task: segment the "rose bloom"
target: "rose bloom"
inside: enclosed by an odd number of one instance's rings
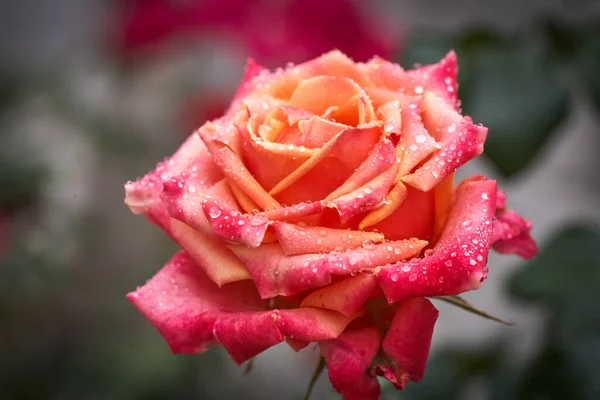
[[[155,326],[175,353],[197,353],[221,344],[238,364],[283,341],[297,351],[314,342],[319,344],[333,386],[348,399],[377,399],[380,390],[376,375],[382,375],[400,388],[422,378],[438,311],[427,298],[458,294],[479,288],[486,277],[488,253],[491,247],[502,253],[515,253],[527,258],[538,252],[529,234],[531,224],[506,208],[505,197],[493,181],[477,175],[454,185],[454,170],[482,153],[487,129],[459,113],[457,97],[457,60],[453,51],[437,64],[406,71],[397,65],[376,57],[367,63],[355,63],[337,50],[303,64],[271,72],[250,61],[244,79],[225,116],[206,123],[185,141],[178,151],[137,182],[126,183],[126,203],[134,213],[143,215],[160,227],[183,248],[149,281],[127,297]]]

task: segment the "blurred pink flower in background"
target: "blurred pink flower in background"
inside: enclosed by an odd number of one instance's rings
[[[282,62],[296,62],[317,56],[333,48],[341,50],[357,61],[364,61],[375,55],[390,59],[397,53],[402,30],[374,10],[363,9],[358,2],[350,0],[294,0],[284,1],[262,0],[132,0],[124,3],[117,16],[113,28],[113,39],[118,50],[126,57],[142,55],[146,52],[155,50],[175,38],[198,36],[215,33],[229,40],[247,54],[265,64],[277,65]]]
[[[251,57],[268,66],[282,65],[289,62],[294,63],[316,57],[332,49],[339,49],[356,61],[365,61],[376,55],[386,59],[396,59],[402,44],[402,29],[391,20],[370,5],[351,0],[289,0],[283,1],[261,0],[131,0],[125,2],[118,12],[113,26],[112,39],[119,55],[128,61],[143,60],[160,54],[174,42],[184,39],[200,40],[215,36],[242,54],[242,58]],[[183,130],[188,133],[205,122],[223,114],[229,102],[230,93],[221,85],[219,90],[202,90],[184,99],[180,117]]]

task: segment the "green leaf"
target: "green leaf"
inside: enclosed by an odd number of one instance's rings
[[[477,308],[468,302],[460,296],[457,295],[453,296],[445,296],[435,297],[435,298],[456,306],[475,314],[481,317],[509,326],[513,325],[513,323],[507,322],[499,318],[493,316]]]
[[[442,34],[426,34],[410,39],[404,58],[406,64],[435,62],[453,47],[457,51],[459,62],[459,97],[462,101],[464,114],[490,128],[484,153],[504,176],[510,177],[526,167],[551,136],[552,132],[567,114],[569,101],[568,91],[562,82],[553,59],[540,43],[525,36],[502,36],[486,30],[474,30],[456,35]]]
[[[553,236],[542,249],[540,255],[527,263],[527,267],[520,270],[510,281],[509,286],[512,293],[522,299],[547,301],[555,304],[566,301],[570,298],[583,292],[596,291],[600,288],[600,254],[597,250],[600,246],[600,231],[582,225],[565,228]]]

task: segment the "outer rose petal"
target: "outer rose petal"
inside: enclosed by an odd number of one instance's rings
[[[483,151],[483,147],[487,134],[487,128],[480,125],[475,125],[470,117],[462,117],[443,100],[429,91],[423,95],[423,118],[425,126],[430,134],[442,141],[442,148],[433,154],[425,164],[420,167],[413,173],[404,177],[403,181],[420,190],[425,191],[431,190],[446,177],[468,161],[480,155]]]
[[[537,245],[530,235],[531,223],[519,216],[514,211],[508,210],[498,214],[494,223],[492,241],[494,249],[500,253],[505,254],[516,254],[526,259],[529,259],[538,253]]]
[[[313,254],[286,256],[279,244],[271,244],[263,245],[256,249],[251,249],[245,246],[231,246],[230,249],[240,258],[250,274],[262,298],[268,298],[280,295],[286,296],[300,293],[306,290],[325,286],[331,283],[333,275],[348,275],[359,272],[364,269],[371,270],[379,265],[383,265],[412,257],[418,254],[426,246],[428,242],[415,239],[389,242],[331,254]]]
[[[404,388],[408,380],[420,381],[424,374],[435,323],[438,317],[439,313],[429,300],[424,298],[416,298],[403,301],[398,307],[391,326],[384,339],[382,345],[384,352],[393,359],[395,365],[391,366],[387,365],[382,368],[385,377],[393,383],[400,389]]]
[[[455,51],[451,51],[438,63],[407,71],[407,75],[423,83],[425,90],[430,91],[441,97],[450,105],[454,108],[457,108],[458,98],[457,99],[458,84],[457,80],[458,68],[457,57]]]
[[[227,113],[228,114],[238,108],[245,97],[252,92],[257,89],[255,77],[256,77],[268,71],[261,66],[252,58],[248,58],[246,66],[246,69],[239,86],[235,94],[232,104],[229,109]]]
[[[379,348],[380,342],[380,335],[378,329],[374,326],[368,326],[346,331],[336,339],[320,343],[321,350],[327,366],[330,380],[334,388],[348,400],[375,400],[379,398],[380,392],[379,384],[375,376],[369,371],[371,363]]]
[[[351,320],[337,312],[312,308],[265,311],[266,303],[259,298],[252,282],[238,282],[219,288],[207,278],[201,270],[197,268],[186,253],[180,252],[153,278],[144,286],[129,294],[128,298],[155,326],[163,336],[174,353],[193,353],[206,351],[211,344],[221,343],[228,351],[236,362],[240,363],[273,345],[282,341],[286,335],[294,336],[305,341],[321,341],[337,337]]]
[[[425,297],[457,294],[479,288],[487,273],[486,263],[492,236],[492,220],[494,216],[496,203],[496,181],[477,178],[472,178],[464,181],[457,187],[456,198],[444,232],[433,250],[435,254],[409,263],[399,263],[393,266],[381,268],[377,273],[377,278],[390,304],[413,297]]]
[[[218,288],[193,262],[185,252],[179,252],[164,266],[162,270],[142,287],[128,294],[128,298],[162,334],[174,353],[193,353],[206,351],[215,340],[213,333],[213,327],[220,314],[233,312],[237,313],[264,309],[264,303],[259,297],[252,282],[237,282]]]

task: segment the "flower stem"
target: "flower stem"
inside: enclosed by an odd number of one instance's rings
[[[311,379],[308,387],[303,398],[303,400],[309,400],[314,386],[316,382],[323,370],[325,366],[325,362],[323,357],[320,357],[319,363],[317,365]]]

